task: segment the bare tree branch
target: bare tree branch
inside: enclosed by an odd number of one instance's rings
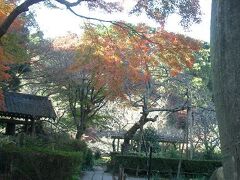
[[[159,111],[172,112],[172,113],[184,110],[185,110],[190,106],[181,106],[183,107],[172,108],[174,109],[168,108],[152,108],[145,111],[146,112],[148,113],[151,112]]]
[[[71,2],[64,0],[55,0],[61,4],[66,5],[66,7],[73,7],[78,5],[82,2],[85,1],[89,1],[87,0],[78,0],[75,2]]]

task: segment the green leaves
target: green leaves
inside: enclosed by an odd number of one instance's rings
[[[25,46],[25,44],[27,40],[26,38],[18,34],[12,33],[5,36],[1,39],[1,40],[3,44],[5,52],[6,53],[9,55],[6,57],[10,58],[6,60],[9,60],[13,62],[17,62],[20,63],[25,62],[28,58],[29,60],[29,56]]]

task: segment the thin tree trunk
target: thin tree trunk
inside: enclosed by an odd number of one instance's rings
[[[239,0],[212,0],[212,11],[211,34],[211,53],[213,72],[214,99],[219,127],[221,144],[221,148],[223,156],[223,161],[224,175],[226,180],[240,180],[240,4]]]
[[[182,146],[180,154],[181,157],[180,158],[178,164],[177,176],[177,180],[180,178],[181,169],[183,156],[184,147],[185,143],[182,143]]]
[[[193,116],[192,109],[190,108],[188,108],[188,113],[187,111],[188,116],[188,120],[189,126],[188,125],[189,129],[188,128],[189,132],[188,136],[190,144],[190,148],[188,154],[189,152],[188,156],[189,154],[188,158],[191,160],[193,157]]]
[[[86,127],[84,122],[84,120],[82,124],[81,122],[81,125],[77,127],[76,139],[81,139],[82,135],[85,133]]]
[[[81,138],[84,133],[84,132],[80,127],[78,128],[77,129],[76,137],[74,138],[78,139],[82,139]]]

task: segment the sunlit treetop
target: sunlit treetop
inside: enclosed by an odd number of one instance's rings
[[[0,0],[1,4],[1,9],[7,9],[5,10],[0,10],[1,15],[8,15],[8,16],[3,23],[0,23],[0,38],[6,33],[10,26],[19,15],[27,11],[28,11],[29,7],[33,5],[38,3],[43,2],[49,7],[57,7],[60,5],[64,5],[70,11],[74,14],[82,18],[86,18],[92,20],[99,20],[94,13],[88,17],[81,15],[81,9],[84,7],[81,5],[86,5],[92,12],[96,9],[101,9],[108,13],[117,12],[121,11],[125,8],[121,5],[123,4],[123,0],[116,1],[102,0],[77,0],[73,1],[61,0],[55,0],[51,1],[45,0],[26,0],[17,6],[12,6],[15,4],[11,2],[13,1]],[[135,0],[135,5],[129,13],[139,15],[143,13],[144,14],[158,22],[163,26],[168,16],[172,14],[179,14],[182,18],[180,22],[182,26],[187,27],[194,23],[199,23],[201,15],[199,0]],[[103,21],[112,23],[116,21],[113,20],[101,20]]]
[[[81,39],[79,38],[77,34],[72,33],[68,33],[64,36],[62,36],[57,38],[53,40],[52,45],[55,50],[73,50],[75,51],[76,49],[80,44]]]

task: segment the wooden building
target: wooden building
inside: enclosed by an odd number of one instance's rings
[[[157,137],[156,141],[158,141],[160,143],[165,144],[163,143],[178,144],[179,146],[180,149],[180,145],[184,143],[187,143],[187,140],[183,137],[174,136],[158,134]],[[120,140],[124,140],[124,134],[120,133],[118,135],[116,134],[112,135],[111,138],[112,140],[113,138],[112,144],[113,152],[114,152],[118,151],[117,152],[121,150],[120,145]],[[137,141],[134,137],[132,140],[131,138],[130,144],[132,144],[132,141]],[[117,139],[117,143],[116,142]],[[117,146],[115,145],[117,144]]]
[[[46,97],[27,94],[18,93],[12,92],[4,92],[4,107],[1,108],[0,113],[0,123],[5,125],[5,134],[8,135],[14,135],[16,131],[16,125],[20,126],[25,133],[34,134],[35,132],[35,127],[37,123],[41,123],[41,119],[43,118],[51,120],[55,120],[56,116],[56,115],[50,100]]]

